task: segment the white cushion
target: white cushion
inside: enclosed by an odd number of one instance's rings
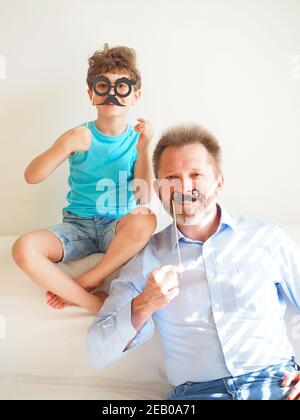
[[[127,353],[124,358],[103,370],[97,371],[91,368],[88,363],[85,349],[86,333],[92,322],[93,317],[80,308],[69,307],[61,311],[55,311],[48,307],[45,300],[45,292],[32,283],[15,265],[11,256],[11,246],[17,237],[0,237],[0,264],[1,270],[0,295],[0,399],[164,399],[169,389],[165,375],[164,361],[161,343],[157,334],[146,344]],[[101,258],[101,254],[95,254],[78,261],[59,265],[74,278],[90,268]],[[300,316],[289,306],[287,316],[288,330],[300,361]],[[300,226],[286,228],[288,232],[300,245]],[[103,284],[103,290],[108,291],[111,280],[116,277],[116,273]],[[1,327],[5,323],[5,340]]]
[[[12,260],[10,248],[17,237],[2,237],[0,239],[0,264],[1,270],[0,293],[0,399],[151,399],[163,399],[169,389],[165,376],[163,355],[160,341],[157,334],[145,345],[131,351],[124,358],[107,368],[97,371],[91,368],[87,360],[85,347],[87,331],[94,317],[80,308],[70,307],[58,312],[48,307],[45,298],[45,292],[31,282]],[[92,266],[102,257],[98,254],[73,263],[61,264],[62,268],[75,277]],[[108,290],[110,279],[104,283],[104,290]],[[1,327],[5,321],[5,340]]]

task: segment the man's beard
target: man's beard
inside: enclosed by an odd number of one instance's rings
[[[207,204],[206,200],[199,202],[195,203],[195,209],[192,213],[192,211],[185,212],[184,206],[182,210],[179,214],[172,215],[175,216],[176,222],[180,225],[184,226],[203,225],[212,213],[212,212],[215,207],[216,203],[215,198],[212,203],[211,199]],[[176,214],[176,207],[175,212]]]
[[[170,200],[170,204],[164,204],[165,209],[176,221],[180,225],[185,226],[189,226],[202,225],[209,220],[210,216],[215,211],[217,203],[217,194],[215,193],[207,197],[201,194],[197,200],[197,201],[187,207],[184,206],[184,203],[179,205]]]

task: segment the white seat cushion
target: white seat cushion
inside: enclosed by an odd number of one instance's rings
[[[66,308],[62,311],[56,311],[48,307],[45,298],[45,292],[31,282],[13,262],[10,249],[16,237],[0,237],[0,263],[1,271],[0,294],[0,325],[5,324],[5,340],[0,332],[0,399],[38,398],[45,399],[156,399],[164,398],[169,389],[165,379],[163,354],[160,341],[156,334],[151,341],[127,354],[124,358],[103,370],[97,371],[90,367],[86,357],[85,344],[87,331],[94,318],[83,310],[74,306]],[[60,265],[66,271],[75,277],[95,264],[102,256],[97,254],[75,262]],[[112,277],[104,283],[104,291],[108,289]]]
[[[164,399],[170,387],[166,381],[162,348],[157,333],[148,343],[126,354],[124,358],[112,365],[100,371],[93,370],[87,362],[85,347],[86,333],[92,322],[93,317],[80,308],[69,307],[61,311],[56,311],[48,307],[45,300],[45,293],[35,285],[17,268],[12,259],[10,249],[16,237],[0,237],[0,263],[1,271],[0,292],[0,399]],[[97,263],[101,257],[99,253],[75,262],[59,265],[74,278],[86,271]],[[300,361],[300,316],[289,306],[287,316],[288,330]],[[300,226],[287,228],[288,233],[300,244]],[[111,280],[116,277],[116,273],[103,284],[103,290],[108,291]],[[5,339],[1,328],[5,324]]]

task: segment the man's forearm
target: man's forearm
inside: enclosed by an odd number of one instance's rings
[[[141,294],[132,300],[131,311],[131,322],[136,331],[137,335],[141,329],[146,322],[151,318],[152,312],[147,304],[144,299],[142,294]],[[127,345],[124,351],[126,351],[132,342],[134,340],[131,340]]]
[[[153,312],[151,310],[148,303],[144,300],[143,294],[141,294],[132,300],[132,313],[131,320],[132,324],[138,333],[146,322],[151,318]]]

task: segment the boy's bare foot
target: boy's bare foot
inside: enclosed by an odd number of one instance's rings
[[[72,303],[63,299],[57,295],[56,295],[50,291],[47,291],[46,296],[47,304],[55,309],[62,309],[66,307],[66,306],[70,306],[73,305]],[[92,281],[90,274],[87,272],[78,277],[74,279],[74,281],[86,290],[90,292],[95,289],[96,289],[100,282],[96,282]]]
[[[53,293],[49,291],[46,294],[47,304],[53,308],[58,310],[63,309],[67,306],[71,306],[74,305],[74,304],[65,300]],[[101,307],[108,295],[104,292],[99,291],[101,292],[91,293],[92,295],[99,298],[99,309]],[[97,307],[95,310],[97,314]]]
[[[72,303],[67,301],[63,299],[57,295],[49,291],[47,291],[46,296],[47,304],[53,308],[54,309],[62,309],[66,307],[66,306],[70,306],[73,305]]]

